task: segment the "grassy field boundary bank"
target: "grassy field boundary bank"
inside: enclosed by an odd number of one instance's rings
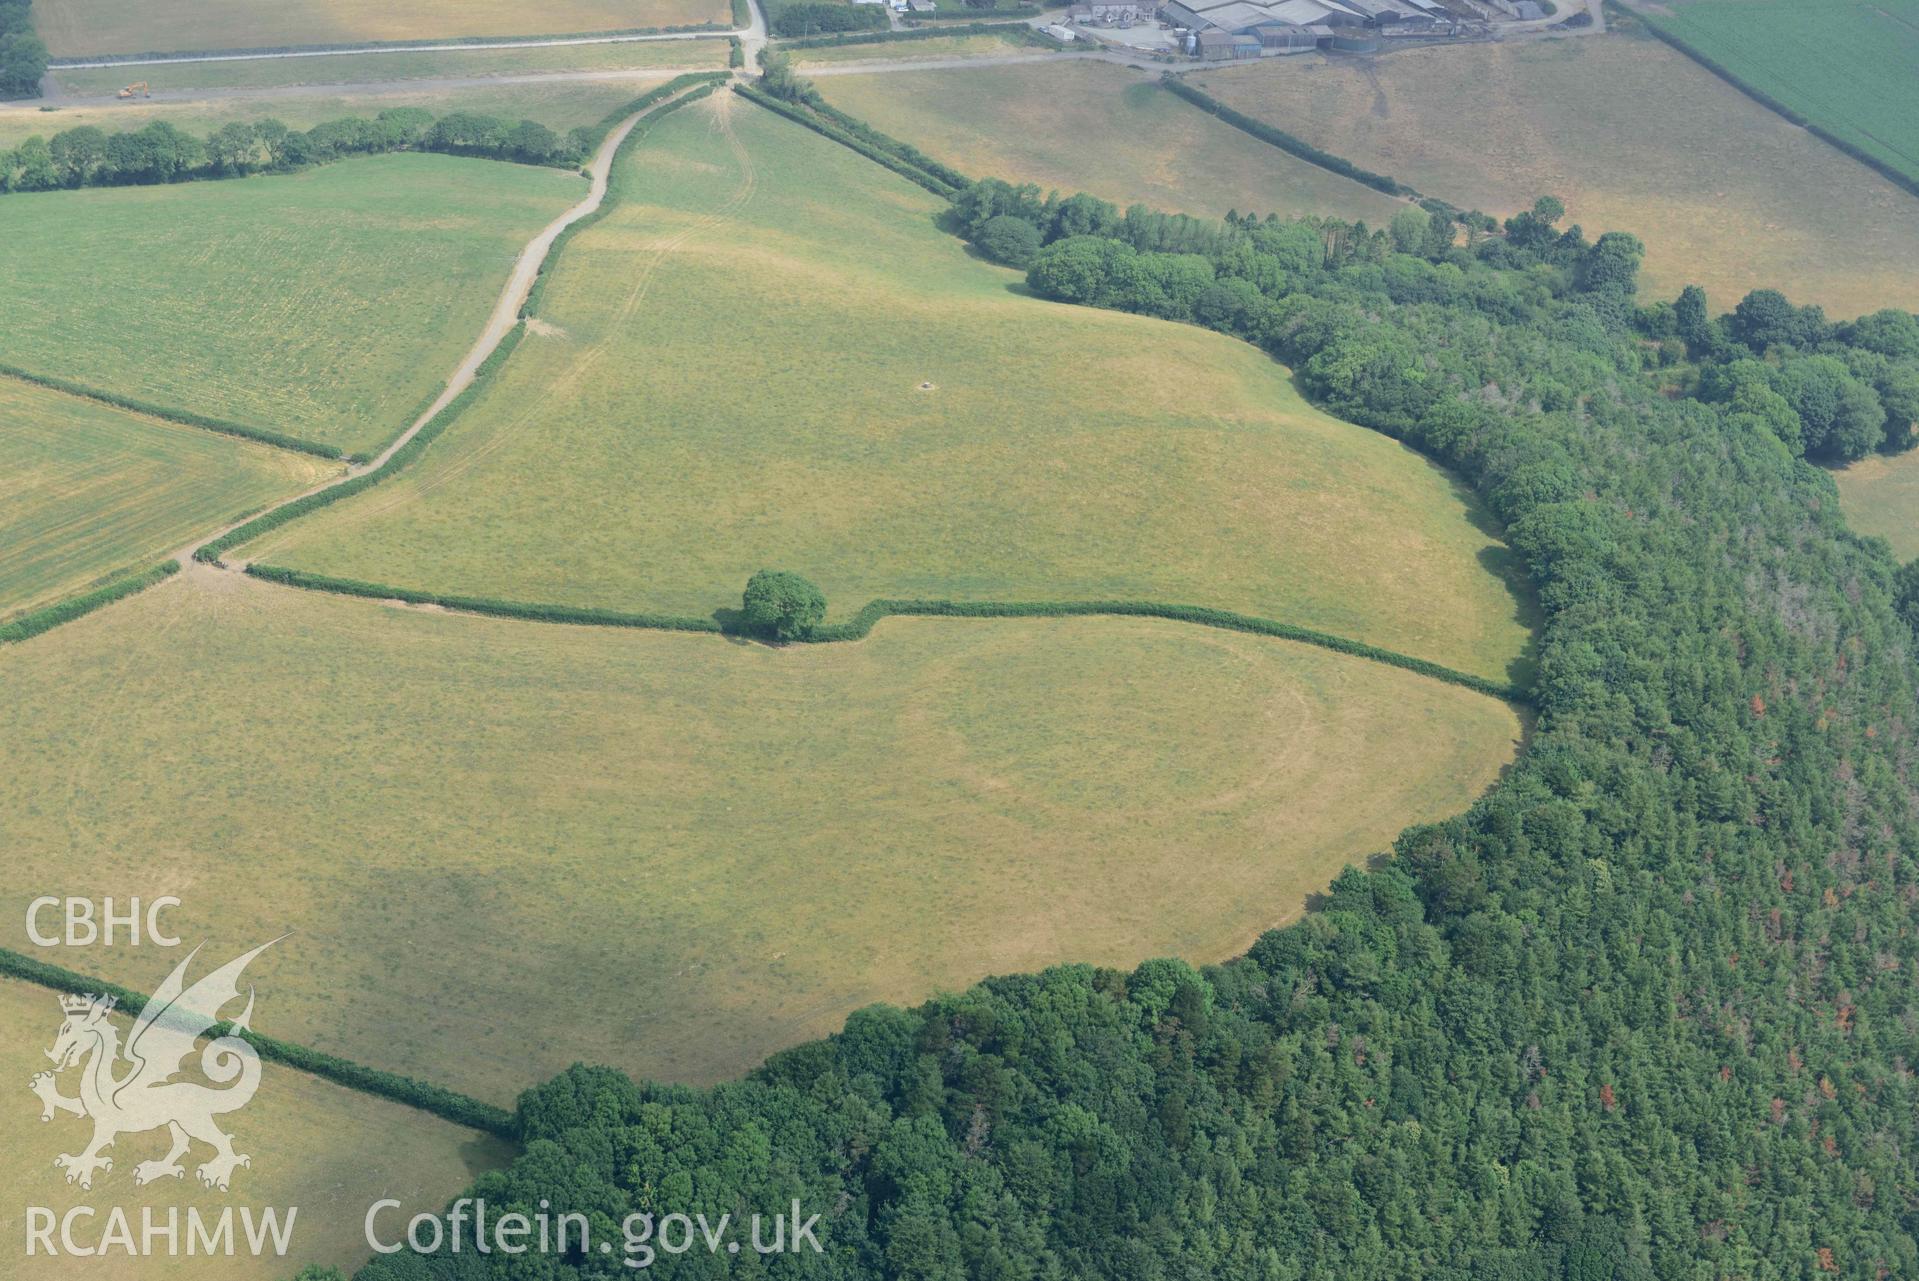
[[[340,449],[267,430],[152,403],[91,387],[53,376],[40,374],[0,362],[0,375],[12,378],[68,395],[170,422],[256,442],[333,461],[345,457]]]
[[[1060,50],[1066,47],[1062,42],[1021,22],[984,22],[974,21],[942,28],[928,27],[833,36],[796,37],[777,40],[775,48],[782,51],[827,49],[848,46],[883,44],[975,35],[996,35],[1006,37],[1017,43],[1053,50]]]
[[[48,71],[100,68],[126,64],[186,63],[216,60],[242,60],[279,56],[322,56],[361,53],[452,51],[461,48],[536,46],[567,43],[618,43],[647,37],[728,34],[737,29],[720,23],[705,23],[679,26],[619,29],[610,31],[502,36],[453,37],[435,41],[400,40],[320,43],[300,45],[165,51],[121,52],[49,59]]]
[[[1418,199],[1422,193],[1388,176],[1369,171],[1341,157],[1316,147],[1289,133],[1235,110],[1172,74],[1163,74],[1159,83],[1173,94],[1224,122],[1301,160],[1389,195]]]
[[[1530,701],[1526,690],[1352,639],[1270,619],[1206,607],[1142,601],[1081,601],[981,602],[879,598],[871,601],[843,623],[819,627],[793,643],[830,644],[865,640],[879,622],[891,617],[1000,619],[1091,617],[1136,617],[1155,618],[1297,642],[1395,667],[1522,706]],[[509,601],[495,598],[443,594],[315,574],[290,568],[252,564],[244,571],[250,576],[279,585],[332,594],[433,606],[457,612],[548,623],[749,636],[756,634],[713,618],[629,612],[600,608]]]
[[[98,586],[26,613],[0,626],[0,644],[15,643],[26,640],[153,586],[178,571],[179,563],[170,560],[144,570],[119,572],[119,577],[111,574]]]
[[[608,115],[597,128],[593,150],[597,151],[600,141],[620,121],[692,86],[702,86],[699,90],[648,115],[638,123],[615,154],[609,171],[606,195],[598,209],[571,224],[559,234],[543,260],[518,314],[523,320],[536,314],[553,267],[562,252],[577,234],[602,220],[618,204],[620,197],[619,163],[622,156],[637,140],[643,137],[657,119],[668,111],[705,96],[730,77],[729,71],[683,74],[645,93]]]
[[[236,1033],[254,1047],[260,1056],[352,1090],[393,1101],[467,1127],[510,1140],[517,1140],[519,1126],[513,1113],[445,1087],[368,1066],[247,1029],[235,1030],[229,1022],[220,1022],[207,1034],[212,1038]],[[145,994],[34,959],[9,949],[0,948],[0,973],[65,994],[95,994],[113,997],[119,1010],[136,1016],[149,1000]]]
[[[858,153],[942,198],[951,200],[965,184],[955,184],[928,171],[908,160],[858,136],[847,129],[802,106],[784,101],[750,84],[736,81],[731,88],[751,101]]]
[[[1910,194],[1919,197],[1919,179],[1829,131],[1808,117],[1744,79],[1650,15],[1616,0],[1608,0],[1640,23],[1656,38],[1744,95],[1885,178]]]

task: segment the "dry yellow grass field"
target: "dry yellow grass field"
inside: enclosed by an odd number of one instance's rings
[[[398,5],[387,0],[36,0],[33,10],[36,28],[54,57],[242,49],[270,49],[314,45],[588,33],[730,21],[727,0],[547,0],[536,7],[508,0],[412,0]]]
[[[1359,164],[1457,204],[1503,215],[1527,206],[1540,194],[1557,194],[1588,233],[1627,229],[1647,243],[1643,282],[1650,295],[1672,297],[1689,282],[1703,285],[1719,310],[1729,310],[1749,289],[1773,286],[1846,318],[1887,306],[1919,308],[1919,200],[1779,117],[1649,36],[1614,36],[1406,51],[1379,58],[1331,63],[1315,58],[1203,73],[1194,82],[1227,104]]]
[[[1901,562],[1919,557],[1919,450],[1893,456],[1873,455],[1835,473],[1846,518],[1856,531],[1886,539]]]
[[[82,589],[101,576],[129,568],[145,568],[200,534],[243,516],[275,498],[299,492],[336,467],[316,458],[151,418],[0,376],[0,548],[0,619]]]
[[[1080,61],[904,73],[851,74],[820,78],[816,86],[828,101],[974,177],[996,177],[1070,191],[1083,190],[1116,202],[1217,217],[1233,209],[1287,215],[1322,213],[1383,223],[1399,205],[1382,194],[1303,162],[1195,110],[1155,84],[1151,77],[1108,64]]]
[[[710,1081],[738,1074],[774,1050],[834,1029],[850,1010],[1066,960],[1126,965],[1154,955],[1224,960],[1410,824],[1459,812],[1511,760],[1522,726],[1506,704],[1397,669],[1304,646],[1156,620],[889,620],[864,642],[779,649],[722,638],[481,619],[297,591],[201,567],[9,651],[0,671],[11,758],[0,776],[0,902],[86,885],[96,894],[182,897],[169,925],[229,956],[286,929],[296,934],[255,963],[265,1031],[502,1101],[578,1059],[672,1080]],[[152,947],[89,952],[89,970],[149,991],[173,960]],[[20,912],[0,915],[0,944],[29,952]]]
[[[479,1174],[510,1161],[512,1151],[499,1141],[392,1102],[360,1094],[270,1062],[263,1065],[260,1087],[252,1102],[223,1121],[252,1165],[236,1172],[230,1193],[202,1189],[192,1171],[208,1150],[196,1147],[183,1179],[154,1182],[133,1195],[134,1164],[165,1155],[165,1132],[123,1135],[111,1150],[115,1166],[86,1191],[66,1185],[53,1156],[80,1151],[91,1131],[88,1122],[64,1114],[45,1124],[25,1084],[51,1066],[42,1053],[52,1045],[62,1019],[54,990],[0,978],[0,1083],[7,1096],[0,1110],[0,1150],[7,1158],[0,1179],[0,1240],[4,1240],[8,1281],[67,1281],[136,1276],[142,1281],[281,1281],[311,1261],[351,1270],[370,1256],[363,1243],[362,1218],[374,1200],[401,1198],[411,1210],[437,1210]],[[61,1216],[73,1206],[100,1206],[100,1216],[78,1224],[81,1243],[98,1242],[108,1205],[126,1205],[136,1233],[140,1230],[139,1206],[151,1206],[163,1222],[170,1207],[184,1217],[190,1207],[215,1218],[227,1207],[297,1207],[288,1257],[147,1257],[136,1265],[118,1252],[105,1258],[25,1257],[25,1206],[42,1206]],[[276,1031],[277,993],[261,990],[258,1023],[263,1031]],[[77,1092],[76,1068],[59,1078],[60,1090],[70,1098]],[[41,954],[84,970],[83,953]],[[185,950],[166,954],[177,964]],[[116,1018],[124,1033],[130,1021]]]

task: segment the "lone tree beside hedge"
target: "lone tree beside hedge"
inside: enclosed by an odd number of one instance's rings
[[[743,597],[743,612],[748,625],[784,640],[798,639],[811,633],[823,619],[827,602],[819,589],[803,576],[785,571],[760,570],[747,582]]]

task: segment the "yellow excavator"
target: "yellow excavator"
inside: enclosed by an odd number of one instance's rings
[[[129,85],[120,90],[117,96],[121,99],[128,99],[138,96],[151,97],[149,82],[141,81]]]

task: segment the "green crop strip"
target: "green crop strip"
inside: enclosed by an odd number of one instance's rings
[[[929,170],[924,163],[916,163],[878,143],[861,138],[852,131],[805,107],[777,98],[754,86],[743,82],[734,82],[733,90],[745,98],[852,150],[945,199],[952,199],[966,183],[942,177]],[[894,146],[905,150],[905,144],[894,142]],[[885,138],[874,131],[867,130],[878,138]]]
[[[519,1136],[514,1114],[442,1086],[374,1068],[307,1047],[220,1022],[211,1029],[208,1036],[239,1035],[256,1049],[260,1056],[357,1091],[398,1102],[455,1123],[511,1140]],[[67,994],[94,994],[113,997],[120,1011],[136,1016],[150,999],[143,993],[42,962],[5,948],[0,948],[0,973]]]

